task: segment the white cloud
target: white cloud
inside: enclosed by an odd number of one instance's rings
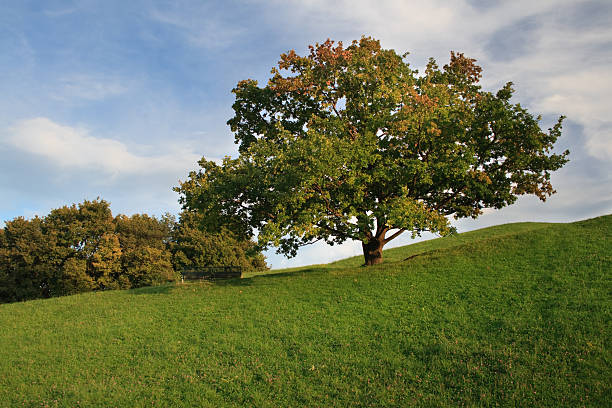
[[[13,148],[27,153],[46,158],[52,163],[63,168],[82,170],[102,171],[108,175],[127,175],[157,173],[186,174],[187,170],[195,164],[199,156],[189,151],[178,149],[151,156],[133,153],[126,144],[113,139],[94,137],[87,130],[58,124],[47,118],[40,117],[21,121],[0,135],[0,141]]]
[[[554,21],[550,22],[542,21],[540,28],[533,34],[534,42],[530,44],[529,52],[511,61],[501,63],[489,62],[494,71],[499,77],[516,78],[517,88],[521,94],[527,96],[531,101],[529,108],[544,114],[564,115],[583,126],[587,138],[586,145],[589,153],[594,157],[602,159],[612,159],[612,122],[609,117],[612,106],[609,96],[612,92],[612,80],[609,75],[612,56],[607,51],[612,40],[612,28],[571,28]]]
[[[604,160],[612,159],[612,122],[601,122],[598,124],[589,123],[585,128],[585,130],[589,135],[587,143],[587,147],[590,153],[595,157]]]
[[[482,42],[480,37],[495,30],[508,23],[567,4],[577,3],[573,0],[539,1],[524,0],[500,3],[493,6],[482,7],[471,5],[469,1],[419,0],[400,1],[394,0],[380,0],[375,2],[368,0],[342,0],[331,2],[323,0],[300,0],[286,1],[275,1],[274,12],[285,9],[282,17],[276,20],[293,27],[300,26],[307,32],[328,35],[351,35],[353,40],[363,34],[370,35],[380,39],[385,47],[393,48],[400,52],[408,51],[427,56],[431,53],[443,52],[445,57],[451,49],[469,52],[480,49]],[[306,21],[308,27],[302,27]]]

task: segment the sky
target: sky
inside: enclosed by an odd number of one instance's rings
[[[232,117],[233,89],[239,80],[251,78],[265,84],[280,54],[292,49],[303,55],[309,45],[329,39],[348,43],[365,35],[379,39],[383,48],[410,53],[406,60],[415,68],[423,67],[432,56],[442,65],[448,61],[451,50],[465,53],[483,66],[483,88],[493,92],[511,80],[516,91],[513,101],[542,116],[542,129],[552,126],[560,115],[567,116],[557,150],[570,149],[570,163],[552,175],[552,183],[558,192],[544,203],[532,197],[521,197],[515,205],[486,212],[476,220],[468,219],[452,221],[460,232],[502,223],[525,221],[569,222],[612,213],[612,24],[612,2],[570,0],[506,1],[480,0],[427,1],[357,0],[268,0],[222,1],[92,0],[72,1],[2,0],[0,8],[0,221],[47,214],[51,209],[100,197],[110,202],[114,214],[147,214],[179,213],[178,195],[171,190],[193,170],[202,156],[214,160],[237,155],[237,147],[226,121]],[[331,247],[321,244],[302,248],[295,258],[287,259],[268,250],[268,263],[275,268],[326,262],[362,253],[360,242]],[[407,234],[391,243],[397,246],[413,242]]]

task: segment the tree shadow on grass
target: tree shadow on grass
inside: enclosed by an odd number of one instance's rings
[[[191,285],[206,285],[210,287],[217,286],[252,286],[252,277],[247,277],[245,278],[216,279],[201,279],[187,280],[183,282],[178,282],[176,285],[177,287]]]
[[[210,280],[206,279],[200,280],[186,281],[185,284],[193,282],[208,282],[212,285],[217,286],[252,286],[254,279],[261,279],[265,280],[277,278],[294,277],[318,272],[321,273],[327,273],[330,269],[318,267],[305,267],[304,269],[292,270],[284,272],[272,272],[240,278],[222,279],[212,279]]]
[[[131,295],[149,295],[170,294],[181,286],[186,285],[202,283],[208,284],[212,286],[239,286],[237,287],[251,286],[254,279],[263,279],[265,280],[277,278],[296,277],[316,273],[327,273],[334,268],[310,267],[312,268],[306,268],[284,272],[274,273],[275,272],[242,278],[238,278],[210,280],[208,279],[186,281],[183,283],[180,282],[156,286],[150,286],[127,290],[126,292]]]
[[[212,284],[216,286],[251,286],[252,284],[252,278],[248,277],[250,278],[237,278],[218,280],[211,280]]]
[[[291,270],[292,271],[274,273],[274,272],[269,273],[260,275],[256,275],[252,277],[246,279],[255,279],[253,278],[262,279],[284,278],[286,277],[295,277],[308,274],[319,273],[328,273],[332,268],[310,267],[303,268],[305,269]]]
[[[133,289],[126,292],[131,295],[146,295],[171,294],[174,289],[176,288],[176,284],[166,284],[164,285],[154,286],[150,286]]]

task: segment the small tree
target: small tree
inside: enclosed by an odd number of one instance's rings
[[[60,270],[68,278],[65,290],[69,293],[79,292],[84,290],[113,289],[121,286],[116,283],[120,272],[121,250],[115,228],[109,203],[104,200],[97,199],[92,201],[86,200],[81,203],[54,209],[44,218],[43,231],[52,248],[51,262],[55,269]]]
[[[138,287],[164,283],[178,280],[178,273],[173,269],[171,249],[172,229],[175,221],[167,215],[160,220],[146,214],[135,214],[130,217],[123,215],[115,217],[115,230],[118,235],[122,252],[121,259],[121,274],[118,280],[124,285],[130,287]]]
[[[258,233],[258,243],[264,247],[275,244],[283,254],[294,255],[298,247],[321,239],[332,245],[350,239],[361,241],[366,265],[381,263],[383,246],[407,230],[415,235],[428,231],[443,235],[453,231],[448,218],[477,217],[484,208],[501,208],[513,203],[521,194],[533,194],[543,201],[554,192],[549,174],[566,164],[568,152],[553,154],[552,149],[561,132],[562,116],[548,132],[541,131],[539,120],[518,104],[511,104],[512,84],[508,83],[496,93],[484,92],[479,85],[481,69],[473,59],[451,52],[450,62],[441,69],[432,58],[421,75],[394,51],[382,49],[377,39],[363,38],[346,48],[329,40],[311,47],[309,56],[300,56],[293,51],[283,54],[266,87],[261,87],[253,80],[240,81],[235,89],[234,117],[228,122],[239,144],[240,156],[235,159],[226,158],[221,166],[204,159],[200,160],[201,171],[190,173],[189,179],[179,187],[184,208],[200,212],[210,225],[224,225],[247,236]]]
[[[0,301],[5,302],[25,300],[51,296],[55,289],[55,282],[57,282],[57,273],[49,265],[52,247],[45,238],[42,228],[43,219],[36,217],[28,221],[20,216],[10,221],[7,221],[1,235],[0,246]]]
[[[243,239],[226,230],[220,230],[216,232],[209,232],[201,227],[200,217],[196,214],[187,212],[182,212],[178,223],[174,231],[173,246],[173,261],[177,270],[217,266],[239,266],[247,270],[267,269],[265,258],[252,241]]]

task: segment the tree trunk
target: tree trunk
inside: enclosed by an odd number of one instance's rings
[[[368,243],[366,244],[362,242],[363,254],[364,254],[365,266],[369,266],[378,264],[382,263],[383,259],[382,254],[382,250],[385,243],[384,239],[374,237],[369,239]]]

